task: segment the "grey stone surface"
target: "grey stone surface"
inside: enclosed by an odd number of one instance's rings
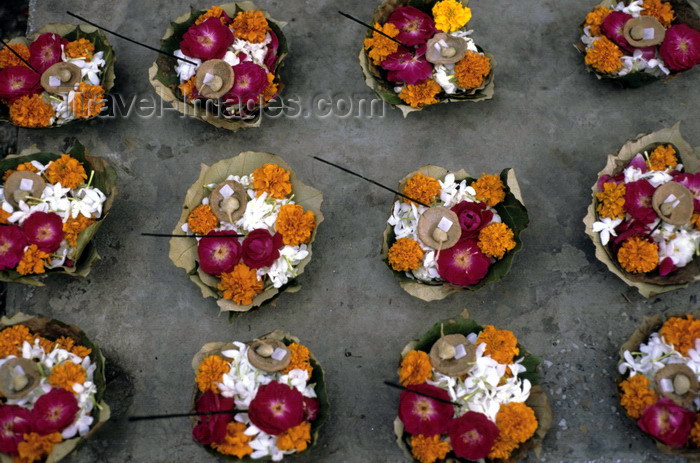
[[[700,71],[694,70],[666,84],[655,84],[639,90],[622,90],[598,81],[583,70],[582,59],[572,46],[578,25],[594,2],[566,1],[515,2],[474,0],[472,23],[478,43],[497,57],[495,99],[475,104],[442,105],[404,119],[388,107],[383,118],[306,117],[265,120],[263,127],[233,134],[168,111],[163,117],[102,120],[46,131],[21,130],[20,147],[35,144],[56,151],[67,137],[77,136],[95,154],[112,160],[120,174],[120,197],[95,241],[104,259],[85,281],[57,277],[38,290],[13,285],[9,291],[8,310],[41,313],[80,325],[102,345],[110,361],[120,366],[134,382],[131,398],[124,375],[111,394],[119,415],[69,461],[189,462],[213,460],[192,441],[187,419],[129,424],[123,414],[162,413],[189,410],[193,380],[189,360],[203,343],[214,340],[249,339],[278,327],[296,334],[318,355],[326,371],[333,412],[315,451],[294,461],[320,462],[405,461],[391,432],[399,395],[381,384],[394,377],[401,348],[440,319],[458,315],[466,307],[476,320],[512,329],[529,349],[549,361],[541,373],[554,410],[554,426],[544,442],[543,462],[602,462],[677,461],[662,454],[619,412],[613,380],[617,349],[646,314],[697,308],[698,285],[647,301],[596,261],[581,222],[590,199],[590,188],[607,155],[639,133],[647,133],[683,120],[683,130],[692,145],[700,145]],[[170,231],[177,219],[186,188],[196,179],[200,163],[211,163],[246,150],[268,151],[285,157],[305,182],[325,191],[325,218],[314,246],[314,258],[301,278],[302,292],[281,296],[275,305],[243,315],[231,324],[167,258],[168,241],[139,237],[141,231]],[[361,170],[393,186],[406,173],[428,162],[477,174],[515,167],[532,220],[511,274],[499,283],[436,303],[425,303],[404,293],[379,257],[381,234],[391,206],[392,195],[310,159],[317,154]],[[265,1],[260,5],[290,24],[285,30],[292,48],[285,70],[287,97],[299,96],[308,110],[314,97],[326,95],[369,97],[356,60],[363,30],[336,14],[338,8],[368,19],[375,1]],[[187,10],[189,1],[135,1],[32,1],[31,26],[70,21],[62,12],[71,9],[137,39],[156,45],[170,19]],[[145,73],[155,57],[151,52],[114,38],[118,58],[116,91],[127,97],[154,97]]]

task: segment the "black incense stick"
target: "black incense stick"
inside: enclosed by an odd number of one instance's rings
[[[199,416],[220,415],[227,414],[246,413],[245,411],[237,410],[224,410],[205,412],[192,412],[188,413],[166,414],[154,415],[132,416],[128,417],[128,421],[132,422],[137,421],[144,421],[175,418],[188,417]]]
[[[384,381],[384,384],[391,387],[412,393],[438,401],[444,403],[459,407],[463,405],[458,403],[447,400],[430,395],[425,393],[410,389],[399,384],[388,381]]]
[[[164,51],[137,41],[115,32],[98,25],[84,18],[69,11],[65,12],[71,16],[77,19],[93,26],[97,28],[121,38],[128,41],[164,55],[172,57],[177,59],[194,65],[198,65],[197,63],[187,59],[178,57],[173,54]]]
[[[428,208],[432,206],[426,204],[422,202],[409,197],[395,190],[370,179],[348,169],[316,156],[313,156],[313,158],[355,176],[374,184],[399,196],[414,202]]]
[[[398,44],[405,48],[409,49],[411,48],[396,39],[364,22],[348,14],[338,10],[338,13],[347,18],[359,24],[363,25],[363,26],[380,34]]]
[[[2,39],[0,39],[0,43],[1,43],[7,48],[18,58],[24,63],[33,71],[38,74],[40,73],[25,59],[17,52],[6,42]]]
[[[151,233],[141,233],[142,236],[159,237],[170,237],[175,238],[179,237],[184,238],[216,238],[229,237],[234,238],[243,237],[244,235],[239,234],[211,235],[191,234],[193,235],[179,234],[173,234]]]

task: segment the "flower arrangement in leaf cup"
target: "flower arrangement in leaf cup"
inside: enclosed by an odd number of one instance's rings
[[[49,318],[18,313],[10,318],[4,316],[0,320],[0,391],[2,398],[0,405],[0,420],[3,432],[0,438],[0,459],[3,463],[15,461],[30,462],[56,462],[64,458],[95,433],[110,417],[110,408],[102,401],[106,389],[105,370],[105,360],[98,346],[92,342],[80,328]]]
[[[437,323],[419,339],[411,342],[403,349],[398,373],[401,383],[406,389],[401,393],[398,416],[393,424],[398,444],[410,458],[421,463],[481,461],[503,461],[514,462],[525,458],[531,449],[540,458],[541,443],[551,425],[552,418],[547,396],[538,384],[539,378],[537,367],[541,360],[524,349],[512,332],[489,325],[484,327],[469,318],[463,316],[456,319],[445,320]]]
[[[233,131],[245,128],[260,126],[264,108],[277,98],[284,86],[280,73],[283,61],[288,52],[287,43],[281,29],[287,24],[273,19],[251,1],[244,1],[213,6],[206,10],[193,10],[184,14],[171,23],[161,41],[161,49],[184,59],[160,56],[149,69],[149,80],[158,94],[180,112],[218,127]]]
[[[659,315],[645,318],[641,325],[621,347],[617,381],[620,403],[627,416],[635,421],[643,432],[653,438],[661,451],[695,461],[700,457],[700,409],[698,405],[700,360],[700,320],[697,313],[687,314]]]
[[[113,86],[115,77],[114,72],[115,55],[111,46],[101,31],[90,25],[48,24],[31,36],[14,38],[8,42],[9,47],[30,64],[31,68],[6,47],[0,48],[0,120],[9,122],[15,126],[31,128],[56,127],[77,120],[85,120],[97,117],[106,107],[105,95]]]
[[[0,161],[0,176],[2,183],[0,190],[0,281],[13,282],[37,286],[44,286],[40,279],[50,274],[62,273],[78,277],[86,277],[91,268],[100,258],[92,240],[110,210],[117,193],[117,175],[113,167],[103,158],[89,156],[84,146],[75,140],[72,147],[63,154],[43,152],[34,147],[23,150],[19,155],[10,155]]]
[[[307,452],[317,443],[319,430],[328,417],[329,405],[323,370],[314,355],[295,337],[287,333],[277,330],[252,341],[227,343],[221,342],[207,343],[195,356],[192,363],[197,385],[195,393],[194,408],[198,413],[234,409],[236,413],[201,416],[194,420],[193,438],[211,453],[227,460],[259,461],[264,460],[279,461],[288,456]]]
[[[645,298],[686,286],[700,278],[700,260],[697,255],[700,241],[700,149],[693,149],[681,136],[679,124],[626,142],[617,155],[609,155],[605,168],[598,173],[598,181],[592,186],[593,200],[584,221],[586,232],[591,238],[596,248],[596,257],[627,284],[636,287]]]
[[[480,178],[473,178],[464,170],[451,172],[441,167],[427,165],[403,178],[399,184],[399,192],[431,208],[398,196],[395,201],[383,236],[382,257],[399,279],[401,287],[410,294],[425,301],[440,300],[459,290],[477,290],[489,282],[498,281],[510,271],[515,253],[523,246],[519,235],[528,227],[529,220],[513,169],[504,169],[499,176],[483,174]]]
[[[371,25],[397,41],[391,40],[375,31],[368,30],[359,57],[366,83],[384,101],[400,109],[404,116],[434,104],[465,101],[480,101],[492,98],[494,91],[494,73],[495,59],[475,43],[471,36],[472,31],[467,29],[467,24],[472,15],[466,0],[386,0],[375,10]]]
[[[319,225],[323,220],[321,209],[323,197],[321,192],[302,183],[283,159],[270,153],[244,152],[235,157],[223,160],[211,166],[202,165],[199,178],[187,192],[180,219],[173,234],[191,234],[192,238],[173,237],[170,242],[170,258],[175,265],[185,270],[190,279],[200,287],[203,296],[216,298],[221,311],[244,312],[259,306],[284,291],[296,292],[301,287],[294,282],[311,259],[313,242]]]
[[[667,80],[700,64],[700,8],[691,0],[626,0],[619,2],[604,0],[588,13],[580,29],[581,37],[575,46],[584,56],[586,68],[600,79],[609,79],[625,87],[639,87],[658,80]]]

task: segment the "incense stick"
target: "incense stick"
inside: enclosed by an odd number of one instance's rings
[[[363,25],[363,26],[380,34],[398,44],[405,48],[409,49],[411,48],[396,39],[364,22],[348,14],[338,10],[338,13],[347,18],[359,24]]]
[[[437,401],[459,407],[463,406],[461,404],[440,398],[425,393],[410,389],[399,384],[388,381],[384,381],[384,384],[391,387],[412,393],[432,399]]]
[[[182,234],[173,234],[151,233],[141,233],[142,236],[159,237],[168,237],[175,238],[179,237],[184,238],[215,238],[228,237],[235,238],[242,237],[245,235],[237,234],[213,235],[208,235],[194,234],[190,235]]]
[[[188,413],[166,414],[152,415],[132,416],[128,417],[128,421],[132,422],[137,421],[144,421],[175,418],[188,417],[198,416],[221,415],[225,414],[248,413],[245,411],[237,410],[224,410],[205,412],[192,412]]]
[[[6,42],[2,39],[0,37],[0,43],[1,43],[7,48],[18,58],[25,64],[33,71],[38,74],[40,73],[26,60],[17,52]]]
[[[185,58],[178,57],[173,54],[164,51],[137,41],[113,31],[112,31],[101,26],[69,11],[65,12],[71,16],[77,19],[118,37],[151,50],[174,58],[188,63],[197,66],[198,64],[192,61]]]
[[[431,206],[426,204],[422,202],[409,197],[404,194],[370,179],[348,169],[314,155],[313,158],[355,176],[374,184],[399,196],[409,200],[426,207],[430,208]]]

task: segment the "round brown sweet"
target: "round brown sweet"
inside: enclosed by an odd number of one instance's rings
[[[457,63],[459,61],[466,55],[467,47],[466,41],[457,37],[450,36],[444,33],[438,33],[427,42],[426,60],[431,63],[441,65]],[[443,48],[439,51],[434,47],[439,41],[444,40],[448,46],[454,53],[450,55],[448,49]]]
[[[623,35],[630,45],[637,47],[649,47],[659,45],[663,42],[665,35],[665,28],[656,18],[649,16],[639,16],[639,17],[628,20],[623,27]],[[654,30],[654,34],[653,38],[644,40],[642,34],[643,30],[650,28]]]
[[[660,396],[671,399],[679,405],[686,407],[691,405],[699,390],[699,385],[694,372],[689,367],[684,364],[668,364],[656,373],[654,380],[654,385],[655,389]],[[680,375],[686,377],[689,382],[689,388],[684,394],[677,394],[675,390],[670,392],[664,392],[661,386],[661,379],[668,379],[677,384],[678,382],[676,377]]]
[[[234,73],[230,64],[223,60],[219,59],[211,59],[203,63],[197,70],[195,80],[195,85],[199,93],[206,98],[213,99],[217,99],[223,96],[233,87],[234,81]],[[208,84],[204,84],[205,74],[209,74],[215,77],[217,83],[211,82]]]
[[[443,336],[435,342],[431,348],[429,355],[432,366],[440,373],[450,376],[460,376],[466,374],[475,360],[475,346],[469,343],[466,337],[461,334],[451,334]],[[441,347],[445,344],[451,346],[464,345],[467,355],[458,359],[452,358],[445,359],[440,356]]]
[[[218,184],[211,193],[209,199],[210,206],[213,212],[219,220],[234,223],[243,216],[247,206],[248,196],[245,187],[238,182],[232,180],[228,180]],[[229,215],[225,210],[225,200],[228,198],[224,198],[220,191],[227,184],[233,191],[232,198],[235,198],[239,204],[238,208]]]
[[[69,62],[58,62],[53,65],[43,72],[41,78],[41,85],[48,93],[63,93],[72,91],[75,87],[75,84],[79,83],[82,79],[81,69],[77,66]],[[56,86],[50,85],[50,76],[55,76],[61,78],[61,84]]]
[[[256,340],[249,343],[249,348],[247,353],[248,359],[252,365],[261,370],[269,372],[276,372],[282,370],[288,366],[291,360],[291,355],[289,350],[283,342],[273,339],[263,339],[261,340]],[[276,360],[269,356],[266,357],[259,354],[257,349],[266,348],[263,346],[268,346],[272,348],[271,352],[278,348],[286,350],[286,356],[281,360]]]
[[[38,174],[28,171],[15,171],[6,179],[4,187],[4,197],[9,203],[15,207],[18,207],[19,201],[24,199],[23,197],[29,195],[38,198],[40,198],[45,186],[45,181]],[[21,190],[20,186],[23,179],[32,180],[32,188],[24,193],[25,190]],[[16,196],[22,196],[22,197],[16,198]]]
[[[423,243],[431,248],[443,250],[453,247],[459,240],[461,236],[461,229],[458,216],[454,212],[447,208],[442,206],[435,206],[426,210],[419,219],[417,229],[418,236]],[[451,221],[452,225],[449,230],[445,241],[441,242],[437,241],[433,235],[440,221],[444,217]]]
[[[34,361],[22,358],[13,358],[6,361],[0,369],[0,392],[5,397],[9,399],[18,399],[24,397],[40,384],[41,375]],[[22,369],[27,380],[26,384],[18,390],[13,383],[14,369],[19,366]]]
[[[673,225],[681,226],[689,223],[693,214],[694,206],[693,194],[688,188],[679,183],[671,181],[662,185],[657,188],[652,197],[652,204],[653,208],[659,217],[664,221]],[[679,202],[677,206],[669,211],[664,209],[670,206],[664,202],[671,194],[675,196]]]

